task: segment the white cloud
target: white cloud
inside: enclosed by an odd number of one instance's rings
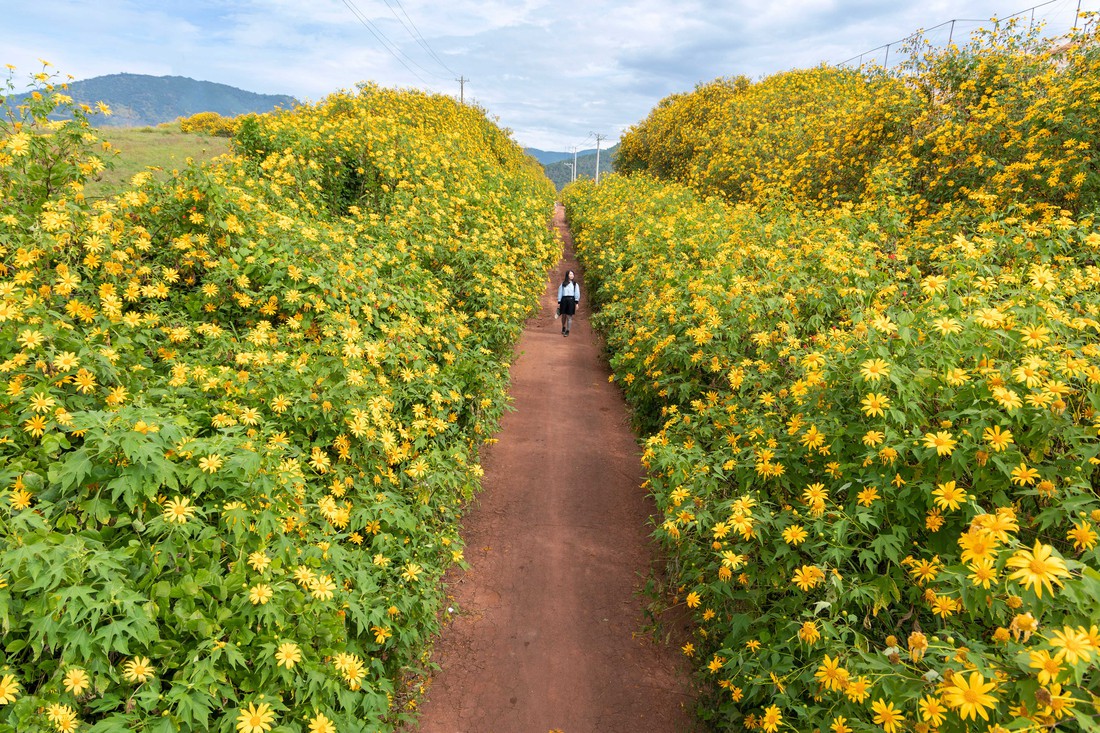
[[[591,145],[590,131],[614,137],[644,117],[664,97],[717,77],[745,74],[752,78],[825,62],[836,63],[953,18],[984,19],[1021,10],[1028,2],[928,0],[920,5],[900,0],[805,0],[765,3],[756,1],[576,0],[310,0],[166,0],[155,3],[135,0],[21,2],[19,12],[8,12],[0,32],[0,62],[18,65],[20,81],[39,69],[38,58],[49,59],[60,72],[82,78],[120,72],[179,75],[228,84],[260,93],[284,93],[312,101],[366,79],[387,86],[414,87],[458,96],[457,74],[467,77],[466,95],[483,106],[523,144],[550,150]],[[1069,28],[1077,0],[1057,0],[1034,11],[1059,31]],[[348,6],[355,8],[390,45],[387,49]],[[957,41],[979,24],[959,22],[954,30]],[[413,25],[445,67],[433,58],[411,31]],[[1100,10],[1100,0],[1085,0],[1083,9]],[[946,38],[947,26],[931,33]]]

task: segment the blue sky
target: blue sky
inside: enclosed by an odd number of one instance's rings
[[[594,147],[593,132],[615,141],[623,130],[643,119],[662,98],[721,76],[746,75],[753,78],[824,62],[835,63],[955,18],[956,40],[994,16],[1004,17],[1039,3],[1034,0],[929,0],[919,3],[888,0],[707,1],[623,0],[251,0],[7,0],[0,27],[0,64],[14,64],[17,89],[48,60],[57,71],[78,79],[121,72],[184,76],[227,84],[254,92],[288,94],[311,102],[367,79],[392,87],[411,87],[458,96],[460,75],[466,77],[465,96],[483,107],[523,145],[549,150]],[[1034,10],[1035,21],[1045,20],[1054,32],[1071,28],[1079,0],[1053,0]],[[928,33],[931,39],[946,41],[949,25]],[[1082,10],[1100,10],[1100,0],[1081,0]],[[882,49],[864,59],[884,59]]]

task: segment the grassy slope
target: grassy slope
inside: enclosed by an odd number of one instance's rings
[[[229,151],[229,139],[181,132],[177,126],[108,129],[99,129],[99,134],[117,148],[119,153],[113,157],[114,168],[103,172],[99,180],[89,182],[86,192],[89,197],[98,197],[120,190],[133,175],[151,167],[167,171],[183,166],[188,157],[198,160],[207,160]]]

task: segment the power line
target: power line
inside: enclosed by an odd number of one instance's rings
[[[401,56],[403,57],[429,75],[438,76],[426,69],[402,51],[398,46],[388,39],[382,30],[362,13],[355,5],[354,0],[341,0],[345,5],[382,45],[395,59],[426,86],[432,85],[413,69]]]
[[[948,26],[951,28],[948,43],[952,42],[956,23],[987,23],[991,20],[998,24],[1002,21],[1008,20],[1027,13],[1032,13],[1032,24],[1034,24],[1034,10],[1058,3],[1065,3],[1067,0],[1048,0],[1004,17],[989,19],[982,19],[960,18],[948,20],[926,29],[921,29],[899,40],[879,46],[840,62],[837,66],[843,66],[857,59],[862,67],[864,57],[885,49],[886,54],[884,66],[888,65],[890,49],[897,46],[917,39],[932,31]],[[1081,2],[1078,0],[1074,24],[1075,29],[1077,26],[1076,16],[1079,15]]]
[[[389,4],[389,0],[384,0],[387,6],[413,39],[443,68],[453,75],[458,74],[445,64],[434,51],[420,32],[404,8],[401,4],[400,0],[393,0],[401,12],[408,21],[408,25],[405,24]]]

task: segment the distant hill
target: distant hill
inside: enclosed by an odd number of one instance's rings
[[[568,160],[559,160],[543,166],[547,176],[553,181],[558,191],[572,180],[572,173],[570,165],[572,164],[572,155],[570,152]],[[582,156],[578,151],[577,164],[577,177],[594,179],[596,168],[596,151],[593,149]],[[614,158],[618,151],[618,144],[609,148],[600,150],[599,159],[599,167],[601,175],[614,171]]]
[[[252,112],[259,113],[271,111],[277,107],[289,108],[298,103],[292,96],[256,94],[223,84],[175,76],[161,76],[121,73],[70,82],[66,92],[77,103],[95,104],[101,101],[108,105],[112,112],[110,116],[96,115],[91,118],[93,124],[100,127],[130,127],[153,126],[201,112],[213,112],[229,117]],[[16,105],[24,95],[13,95],[9,100]]]
[[[538,160],[541,164],[545,165],[572,158],[574,154],[570,152],[545,151],[534,148],[525,148],[525,152]],[[586,155],[590,153],[595,153],[595,148],[577,151],[578,156]]]

